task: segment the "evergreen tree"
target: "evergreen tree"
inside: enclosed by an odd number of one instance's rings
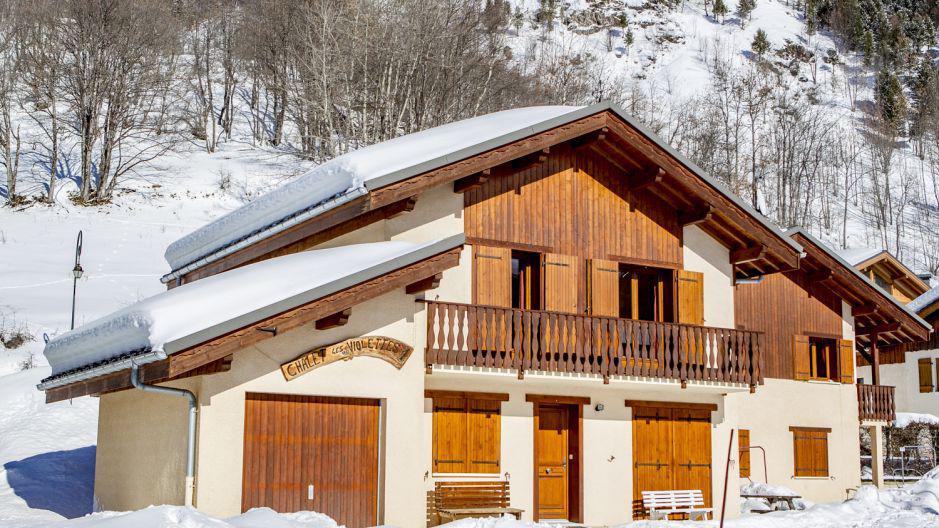
[[[737,10],[737,14],[743,24],[750,20],[751,15],[756,6],[756,0],[739,0]]]
[[[874,58],[875,50],[873,35],[870,29],[866,29],[862,38],[862,51],[864,58],[863,62],[866,67],[872,66]]]
[[[939,112],[939,76],[935,67],[928,58],[924,58],[921,63],[916,76],[913,81],[913,92],[915,96],[913,120],[911,124],[910,135],[914,137],[920,137],[928,128],[931,121]]]
[[[905,129],[905,124],[908,110],[906,98],[901,84],[897,76],[887,68],[883,68],[878,75],[875,88],[875,96],[879,113],[885,124],[894,132],[902,135]]]
[[[624,46],[628,54],[631,47],[634,42],[634,36],[631,28],[627,28],[623,36]]]
[[[770,49],[770,44],[766,32],[762,29],[758,29],[754,38],[751,44],[752,51],[762,58],[766,52]]]
[[[724,18],[728,13],[728,9],[724,1],[725,0],[714,0],[712,10],[714,17],[722,22],[723,22]]]
[[[818,9],[816,0],[806,0],[805,5],[805,10],[806,30],[809,35],[813,35],[817,31],[818,25]]]

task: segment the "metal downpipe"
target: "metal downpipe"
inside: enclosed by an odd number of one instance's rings
[[[185,506],[193,506],[194,486],[194,472],[197,414],[198,409],[196,396],[189,390],[145,384],[139,380],[138,366],[134,363],[131,368],[131,382],[134,387],[143,391],[181,397],[185,397],[188,401],[188,428],[187,451],[184,503]]]

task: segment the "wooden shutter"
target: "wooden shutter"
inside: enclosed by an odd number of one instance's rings
[[[466,473],[498,473],[500,469],[501,445],[500,441],[501,421],[500,416],[501,401],[469,399],[467,403],[467,459]]]
[[[543,258],[544,296],[544,310],[571,313],[578,313],[578,277],[580,277],[578,257],[568,255],[552,254],[545,254]]]
[[[473,288],[476,304],[504,307],[511,307],[512,299],[512,292],[511,249],[476,245],[474,249],[473,270]]]
[[[789,427],[793,434],[794,450],[794,476],[799,477],[829,477],[828,458],[828,449],[827,440],[830,429]]]
[[[589,280],[591,314],[600,316],[613,317],[619,317],[619,266],[617,262],[599,259],[592,259],[590,263]]]
[[[698,325],[704,325],[704,292],[703,285],[704,279],[702,273],[698,272],[683,270],[677,270],[678,323]]]
[[[839,351],[840,379],[841,383],[848,384],[854,384],[855,380],[854,373],[854,346],[852,341],[848,340],[839,340]]]
[[[749,478],[751,474],[750,461],[750,431],[746,429],[740,429],[738,433],[739,461],[739,476],[742,478]]]
[[[796,380],[808,380],[811,376],[811,362],[809,337],[802,335],[795,335],[793,338],[792,355],[793,363],[793,378]]]
[[[467,465],[466,420],[466,400],[461,398],[434,398],[433,403],[433,472],[438,473],[459,473],[464,472]]]
[[[922,358],[918,360],[919,384],[919,389],[921,393],[929,392],[933,392],[932,367],[932,362],[930,358]]]

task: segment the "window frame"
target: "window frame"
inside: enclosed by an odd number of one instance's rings
[[[794,478],[830,478],[830,473],[829,436],[831,432],[831,428],[818,427],[808,427],[790,426],[789,429],[793,436],[793,474]],[[821,441],[823,446],[824,454],[824,468],[818,467],[806,467],[812,463],[805,460],[801,460],[800,453],[805,454],[805,450],[799,450],[800,442]],[[820,453],[815,453],[816,457]],[[811,445],[808,447],[815,447]]]
[[[807,335],[809,347],[809,380],[816,381],[822,381],[841,382],[841,372],[839,339],[833,337],[816,335]],[[824,359],[826,371],[826,375],[822,376],[818,374],[819,369],[818,358],[815,347],[821,344],[825,346]]]

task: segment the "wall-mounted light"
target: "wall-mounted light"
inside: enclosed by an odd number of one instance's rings
[[[595,410],[598,412],[602,412],[605,408],[603,404],[604,403],[597,403],[595,407]]]
[[[759,284],[763,279],[763,275],[757,275],[759,276],[744,278],[735,278],[735,285],[754,284]]]

